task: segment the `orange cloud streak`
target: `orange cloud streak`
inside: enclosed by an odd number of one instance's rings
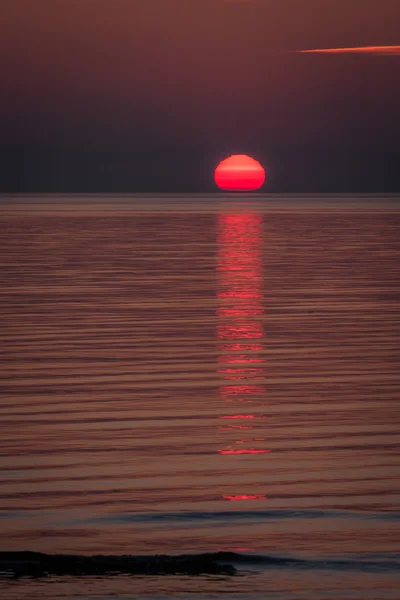
[[[361,47],[333,48],[318,49],[304,50],[296,51],[299,53],[319,53],[336,54],[351,53],[366,54],[389,55],[400,55],[400,46],[363,46]]]

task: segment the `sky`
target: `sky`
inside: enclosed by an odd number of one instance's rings
[[[399,159],[400,111],[400,33],[397,0],[3,0],[0,27],[0,70],[2,85],[0,100],[0,146],[2,191],[212,191],[212,172],[218,161],[233,153],[249,153],[261,161],[270,175],[267,191],[400,191]],[[375,167],[375,180],[369,176]]]

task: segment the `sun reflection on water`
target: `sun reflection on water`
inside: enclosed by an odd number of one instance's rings
[[[265,393],[264,381],[265,373],[263,318],[264,312],[263,299],[262,255],[263,233],[263,214],[222,214],[218,216],[218,260],[217,269],[218,287],[217,296],[219,301],[217,333],[219,345],[218,372],[222,379],[219,391],[226,408],[237,413],[221,415],[220,419],[227,420],[217,428],[224,437],[224,446],[217,451],[221,455],[262,455],[271,452],[265,446],[265,438],[257,436],[256,431],[265,416],[256,412],[256,407]],[[257,493],[226,494],[222,498],[231,501],[258,500],[266,498],[265,494]],[[254,411],[249,414],[243,412],[243,404],[254,405]],[[247,438],[237,438],[238,432],[253,430]],[[235,419],[234,423],[229,423],[230,419]]]

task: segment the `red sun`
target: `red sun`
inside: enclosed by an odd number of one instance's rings
[[[265,183],[266,174],[264,169],[259,162],[247,155],[232,155],[219,163],[215,171],[215,182],[220,189],[228,191],[251,191],[259,189]]]

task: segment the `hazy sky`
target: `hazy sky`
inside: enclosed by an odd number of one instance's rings
[[[309,147],[315,145],[389,147],[397,145],[400,133],[400,51],[399,0],[2,0],[0,27],[0,67],[2,87],[0,98],[0,126],[3,144],[53,146],[61,147],[73,143],[135,147],[165,145],[172,147],[205,145],[224,152],[294,145]],[[397,46],[390,55],[375,51],[352,53],[298,53],[299,50],[358,47]]]

